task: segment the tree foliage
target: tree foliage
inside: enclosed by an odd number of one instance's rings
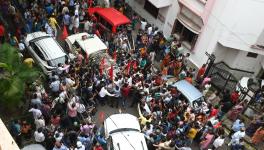
[[[8,44],[5,44],[0,46],[0,102],[1,102],[9,106],[14,106],[18,105],[23,98],[25,93],[25,89],[26,83],[29,83],[34,81],[38,76],[40,72],[38,71],[34,68],[30,68],[22,62],[17,50],[13,47]]]

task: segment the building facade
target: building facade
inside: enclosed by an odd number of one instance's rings
[[[190,60],[195,66],[199,67],[207,61],[208,57],[205,52],[216,55],[216,62],[224,61],[229,67],[247,71],[254,72],[254,76],[262,78],[264,77],[264,73],[263,69],[264,65],[264,21],[261,20],[264,18],[264,2],[257,0],[130,0],[127,1],[132,8],[149,22],[157,26],[167,37],[172,34],[181,41],[184,51],[192,53]],[[238,75],[239,78],[244,75]]]

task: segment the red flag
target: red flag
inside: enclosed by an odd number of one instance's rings
[[[126,67],[127,71],[126,69],[128,76],[130,73],[131,62],[129,61]]]
[[[115,50],[113,54],[113,58],[116,63],[117,60],[117,51]]]
[[[104,122],[105,114],[105,113],[101,111],[99,114],[99,120],[102,124]]]
[[[137,68],[137,61],[134,61],[133,66],[133,67],[134,72]]]
[[[65,40],[68,36],[68,34],[66,26],[64,24],[63,31],[61,37],[62,40]]]
[[[113,65],[111,65],[111,67],[109,71],[109,76],[110,80],[114,81],[113,80]]]
[[[100,63],[99,69],[100,75],[104,75],[103,74],[105,63],[105,58],[103,57]]]

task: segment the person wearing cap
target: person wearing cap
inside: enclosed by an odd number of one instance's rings
[[[85,150],[85,146],[79,141],[77,141],[76,146],[77,147],[73,150]]]

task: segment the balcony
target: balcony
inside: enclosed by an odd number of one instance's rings
[[[202,17],[203,12],[204,12],[206,1],[207,0],[178,0],[178,1],[181,7],[182,6],[183,6],[189,9],[190,10],[196,15],[200,17]]]

